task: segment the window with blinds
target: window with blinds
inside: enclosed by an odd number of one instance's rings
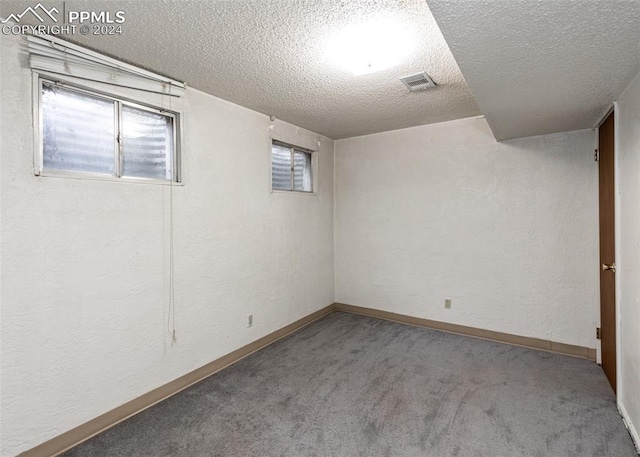
[[[177,113],[171,113],[90,92],[85,90],[58,84],[42,79],[40,100],[42,164],[43,171],[99,175],[119,178],[178,182],[177,168],[176,133]]]
[[[313,193],[313,185],[313,178],[312,167],[313,151],[305,149],[279,141],[273,140],[272,145],[272,190],[292,191]]]

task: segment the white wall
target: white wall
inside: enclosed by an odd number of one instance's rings
[[[167,327],[168,301],[168,241],[169,187],[145,184],[34,177],[32,163],[31,74],[16,38],[3,37],[1,51],[1,172],[2,208],[1,315],[1,456],[11,456],[47,440],[321,308],[334,302],[333,239],[333,140],[277,121],[272,131],[268,117],[189,88],[185,98],[184,187],[174,188],[175,234],[175,281],[177,344],[172,346]],[[319,151],[319,196],[270,194],[270,135]],[[246,329],[247,313],[254,313],[254,328]]]
[[[471,118],[336,141],[335,176],[336,302],[375,308],[402,314],[594,348],[598,305],[598,221],[597,166],[593,159],[594,131],[585,130],[496,143],[484,118]],[[452,310],[444,310],[444,297],[453,298]]]
[[[619,346],[620,374],[618,381],[618,397],[622,412],[631,428],[637,445],[640,446],[640,438],[638,434],[640,430],[640,74],[638,74],[619,99],[616,112],[617,120],[618,184],[619,193],[618,211],[618,266],[618,303],[620,310],[620,325]]]
[[[32,174],[31,76],[16,39],[3,36],[1,51],[1,277],[0,338],[1,356],[0,455],[15,455],[335,301],[476,327],[595,348],[594,329],[598,321],[597,167],[593,160],[594,132],[585,130],[496,143],[484,119],[474,118],[336,141],[335,218],[334,213],[334,141],[279,121],[272,127],[265,116],[188,88],[183,104],[185,110],[184,187],[174,188],[177,345],[172,345],[167,328],[169,186],[37,177]],[[638,77],[620,100],[620,177],[622,237],[621,284],[623,377],[620,383],[620,397],[636,425],[640,420],[638,400],[638,313],[638,210]],[[319,151],[319,196],[271,194],[269,190],[269,135]],[[246,314],[254,313],[254,328],[246,329]],[[451,311],[442,308],[445,296],[454,299]]]

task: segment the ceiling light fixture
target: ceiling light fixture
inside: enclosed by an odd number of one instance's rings
[[[408,30],[407,25],[401,21],[386,17],[373,19],[362,23],[348,26],[337,32],[327,41],[326,50],[326,59],[338,67],[348,69],[356,76],[380,71],[402,63],[413,50],[410,30]]]

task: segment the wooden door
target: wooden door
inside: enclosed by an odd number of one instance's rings
[[[601,125],[599,129],[599,224],[600,232],[600,279],[601,343],[602,367],[612,387],[616,392],[616,326],[615,291],[615,207],[614,130],[614,113],[612,112]]]

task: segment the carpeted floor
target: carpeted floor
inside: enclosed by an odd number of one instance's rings
[[[515,456],[636,456],[633,444],[616,409],[615,398],[600,367],[594,362],[339,312],[334,313],[67,452],[66,456],[261,456],[434,456],[510,457]]]

